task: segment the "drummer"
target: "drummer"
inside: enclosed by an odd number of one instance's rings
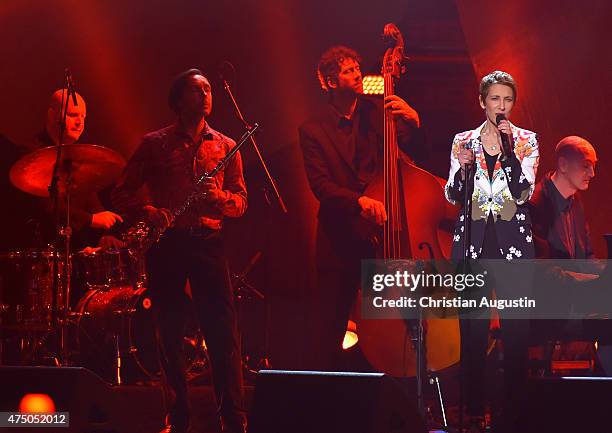
[[[59,141],[59,127],[63,109],[62,101],[69,95],[61,89],[52,93],[49,104],[44,129],[33,141],[24,146],[19,146],[0,136],[0,147],[3,157],[0,169],[3,182],[0,183],[4,205],[13,212],[1,214],[0,221],[1,237],[0,250],[8,250],[44,247],[55,240],[55,227],[53,215],[53,202],[49,199],[35,198],[21,191],[9,182],[9,171],[15,162],[27,154],[42,148],[57,145]],[[122,221],[122,217],[104,208],[97,194],[79,193],[78,187],[71,197],[70,224],[76,236],[74,247],[81,248],[86,245],[95,245],[100,241],[107,246],[121,246],[117,239],[101,236],[104,230],[108,230]],[[66,127],[62,139],[63,144],[70,145],[78,141],[84,131],[86,112],[86,104],[81,95],[76,94],[76,104],[69,98],[66,117]],[[62,194],[60,201],[60,216],[65,219],[65,198]]]
[[[109,230],[118,222],[124,221],[121,216],[104,208],[97,194],[84,193],[79,195],[78,188],[71,196],[70,226],[76,231],[87,229]],[[45,129],[38,137],[39,147],[45,147],[59,144],[60,124],[63,108],[62,103],[69,94],[60,88],[52,94],[47,113]],[[66,116],[66,126],[62,139],[64,145],[74,144],[79,140],[85,128],[86,108],[86,103],[80,94],[76,93],[76,106],[70,96],[68,100]],[[90,243],[91,236],[85,236]]]
[[[123,222],[122,217],[116,213],[105,209],[100,200],[99,194],[79,193],[78,187],[71,195],[70,224],[76,236],[73,249],[80,249],[84,247],[99,244],[105,248],[122,247],[121,242],[112,236],[104,235],[104,231],[108,231],[118,223]],[[63,111],[63,106],[68,95],[66,89],[59,89],[52,94],[48,106],[45,128],[37,138],[37,147],[45,147],[59,144],[60,127]],[[66,114],[66,125],[62,139],[64,145],[76,144],[84,131],[86,115],[86,103],[82,96],[75,92],[76,100],[75,106],[72,96],[68,98]],[[52,201],[46,200],[44,207],[48,218],[52,211]],[[62,198],[60,202],[60,216],[65,215],[65,202]]]

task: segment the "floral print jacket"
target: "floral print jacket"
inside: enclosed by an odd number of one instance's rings
[[[472,196],[471,229],[471,240],[468,255],[475,259],[480,257],[488,215],[492,214],[501,256],[509,260],[520,258],[534,258],[534,249],[531,228],[531,220],[526,204],[533,192],[539,157],[537,135],[533,132],[511,125],[515,157],[509,158],[504,162],[497,160],[492,179],[489,178],[483,146],[481,142],[481,131],[485,124],[483,122],[478,128],[460,133],[454,137],[450,159],[450,168],[448,180],[445,187],[445,195],[449,203],[463,205],[465,183],[461,178],[460,166],[458,155],[461,144],[473,147],[475,158],[475,170]],[[461,259],[463,240],[463,213],[461,213],[456,224],[453,239],[452,257],[456,260]]]

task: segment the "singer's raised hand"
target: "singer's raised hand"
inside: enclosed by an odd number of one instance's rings
[[[512,132],[511,128],[510,123],[507,119],[505,119],[500,121],[500,122],[497,126],[500,133],[502,133],[506,134],[511,137],[512,136]]]

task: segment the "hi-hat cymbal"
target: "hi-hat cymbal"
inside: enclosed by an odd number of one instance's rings
[[[65,191],[65,184],[69,174],[71,190],[99,191],[113,184],[119,177],[126,163],[125,159],[112,149],[94,144],[72,144],[63,146],[62,153],[62,162],[60,168],[61,189]],[[48,187],[50,183],[57,154],[57,145],[39,149],[23,157],[13,165],[10,171],[10,180],[18,188],[25,192],[42,197],[49,197]]]

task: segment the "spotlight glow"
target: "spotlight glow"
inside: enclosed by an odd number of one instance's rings
[[[19,406],[19,412],[24,413],[55,413],[55,405],[53,399],[49,395],[45,394],[27,394],[22,397]]]
[[[364,94],[375,95],[384,95],[384,77],[380,75],[367,75],[363,77],[363,90]]]
[[[354,346],[358,341],[358,335],[356,331],[356,324],[353,320],[349,320],[347,325],[347,329],[343,340],[342,347],[345,350],[347,350]]]

